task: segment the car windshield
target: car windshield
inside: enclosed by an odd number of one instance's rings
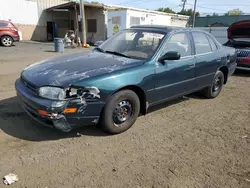
[[[132,29],[130,30],[124,30],[118,33],[110,38],[105,42],[101,45],[100,45],[98,50],[105,53],[110,53],[112,54],[130,58],[139,59],[151,59],[154,54],[161,43],[165,35],[164,33],[141,30]]]

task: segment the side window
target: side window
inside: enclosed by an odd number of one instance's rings
[[[194,32],[192,33],[194,40],[194,42],[197,56],[198,54],[202,54],[207,53],[212,51],[211,48],[210,44],[208,40],[208,39],[204,33],[200,32]]]
[[[186,33],[178,33],[171,36],[171,37],[165,46],[163,50],[161,55],[163,55],[168,52],[171,51],[175,51],[180,53],[181,55],[181,57],[190,56],[191,54],[191,46],[190,41]]]
[[[0,22],[0,27],[5,27],[9,24],[3,22]]]
[[[211,40],[213,39],[209,36],[207,36],[212,49],[212,51],[216,51],[218,48],[214,41],[215,40]]]

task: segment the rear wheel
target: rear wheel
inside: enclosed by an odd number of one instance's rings
[[[12,46],[13,42],[13,39],[9,36],[3,36],[1,39],[1,44],[4,46],[8,47]]]
[[[121,133],[127,130],[133,125],[137,118],[139,114],[140,108],[140,101],[137,95],[137,94],[130,90],[123,90],[118,92],[111,96],[111,97],[106,104],[104,108],[104,110],[102,114],[101,124],[103,129],[107,132],[113,134]]]
[[[211,85],[203,90],[202,91],[203,95],[208,98],[213,98],[217,97],[220,93],[223,87],[224,81],[224,75],[221,71],[217,71],[214,77],[212,85]]]

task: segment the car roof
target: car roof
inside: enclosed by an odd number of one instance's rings
[[[173,31],[182,31],[180,30],[187,31],[197,31],[207,33],[206,31],[193,28],[187,28],[183,27],[171,26],[155,25],[140,25],[136,26],[132,26],[131,28],[134,29],[146,29],[148,30],[162,32],[167,33]]]
[[[2,20],[0,20],[0,22],[9,23],[10,23],[10,21]]]

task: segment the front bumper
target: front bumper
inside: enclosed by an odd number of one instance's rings
[[[46,99],[39,97],[31,91],[24,85],[19,78],[15,83],[16,92],[24,109],[30,117],[31,117],[35,120],[45,126],[58,129],[62,131],[67,132],[77,127],[82,126],[93,125],[98,123],[101,111],[105,103],[99,100],[97,101],[88,101],[82,105],[80,99],[75,99],[67,100],[62,106],[58,107],[52,107],[52,104],[57,101]],[[66,114],[63,112],[65,108],[69,108],[73,107],[79,109],[74,113]],[[50,116],[44,116],[39,113],[38,114],[38,110],[43,110],[52,115]]]

